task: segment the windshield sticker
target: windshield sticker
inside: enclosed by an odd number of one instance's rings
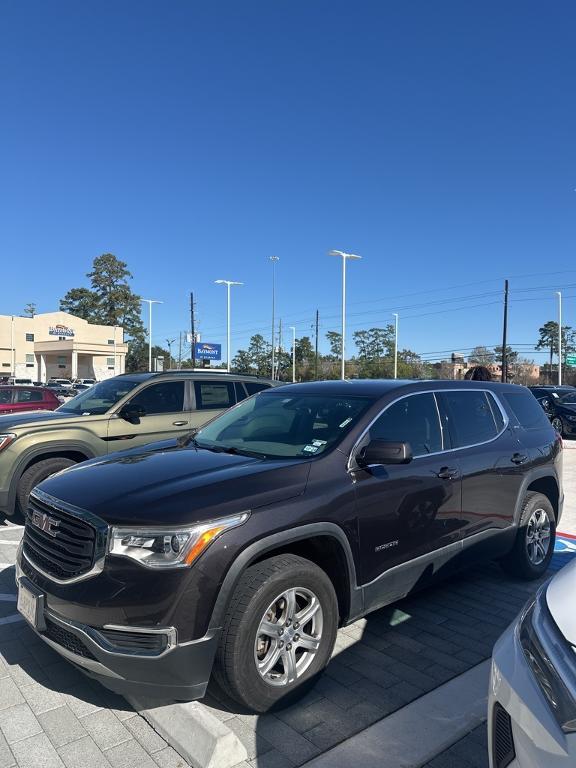
[[[314,439],[312,442],[312,445],[317,447],[318,448],[322,447],[327,444],[327,441],[318,439]]]
[[[349,424],[352,421],[352,417],[349,417],[343,421],[339,426],[339,428],[343,428]]]
[[[303,452],[314,453],[321,447],[317,445],[309,445],[311,444],[304,446],[303,451]]]

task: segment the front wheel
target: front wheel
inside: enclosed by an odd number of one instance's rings
[[[17,498],[19,510],[22,515],[25,515],[31,490],[41,482],[56,473],[75,464],[73,460],[63,457],[54,457],[39,461],[28,468],[22,475],[18,484],[17,493]]]
[[[556,528],[554,509],[549,499],[542,494],[534,492],[528,492],[524,500],[518,529],[514,546],[510,553],[501,560],[501,564],[505,571],[511,574],[527,580],[538,579],[546,572],[554,551]]]
[[[272,557],[247,569],[236,588],[225,620],[215,666],[215,677],[220,686],[237,701],[252,711],[260,713],[291,702],[295,694],[300,695],[313,684],[318,674],[327,665],[333,650],[338,624],[338,605],[333,585],[326,573],[311,561],[295,555],[286,554]]]

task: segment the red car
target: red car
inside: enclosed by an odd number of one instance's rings
[[[26,411],[43,410],[55,410],[61,403],[56,394],[46,387],[0,385],[0,415],[8,413],[17,413]]]

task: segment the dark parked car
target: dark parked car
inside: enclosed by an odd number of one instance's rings
[[[539,578],[548,568],[563,503],[561,441],[531,393],[517,386],[479,382],[320,381],[269,389],[241,403],[176,443],[166,441],[87,462],[48,479],[32,491],[17,566],[20,611],[49,646],[114,690],[187,700],[204,696],[212,672],[228,693],[251,710],[263,712],[307,688],[330,660],[338,628],[476,560],[497,557],[507,571],[526,579]]]
[[[565,437],[576,436],[576,388],[569,386],[555,386],[543,387],[530,387],[531,392],[535,396],[558,433]]]
[[[12,386],[8,385],[0,385],[0,415],[11,413],[19,413],[27,411],[45,410],[52,411],[59,407],[60,402],[57,396],[49,389],[44,387],[40,387],[17,385]]]

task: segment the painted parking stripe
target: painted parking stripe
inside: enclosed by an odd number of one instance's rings
[[[0,593],[0,602],[16,602],[17,598],[17,596],[13,593],[3,593],[5,594]]]
[[[0,544],[13,545],[18,546],[20,542],[20,540],[10,540],[0,539]]]
[[[24,621],[23,617],[19,614],[13,614],[3,618],[0,618],[0,625],[2,625],[14,623],[22,621]]]

